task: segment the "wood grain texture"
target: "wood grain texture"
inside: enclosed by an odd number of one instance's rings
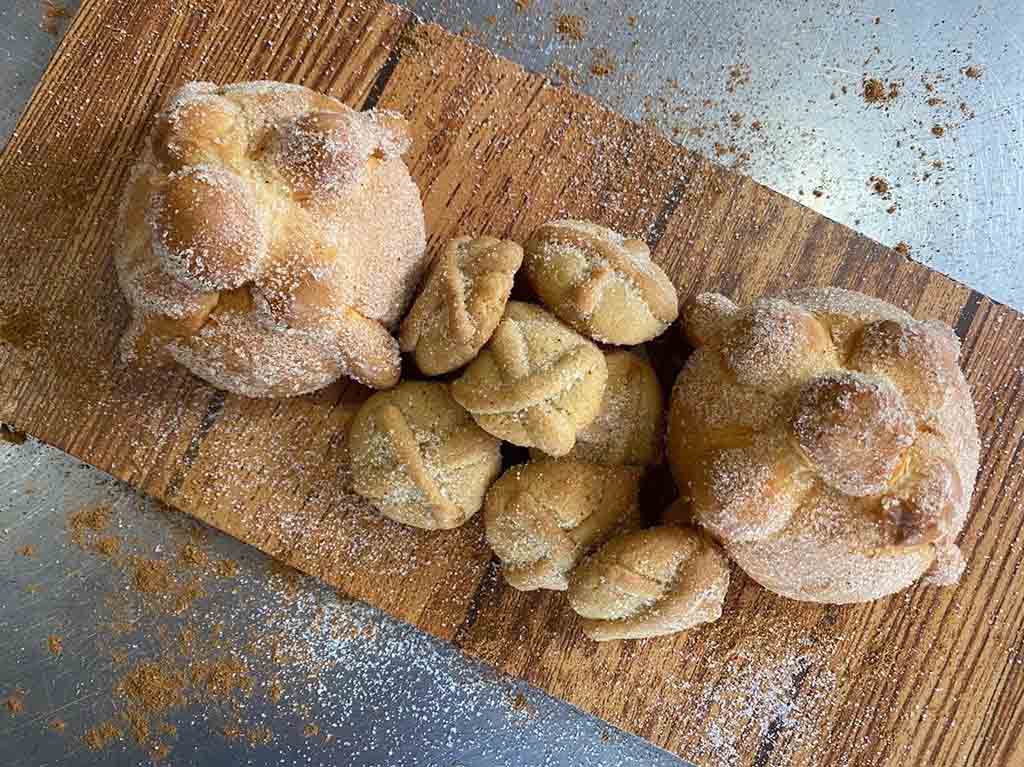
[[[94,0],[86,2],[0,160],[0,364],[0,418],[316,576],[612,722],[696,761],[709,764],[1012,764],[1024,762],[1024,612],[1021,451],[1024,440],[1024,325],[1019,315],[794,203],[610,113],[585,97],[566,91],[383,3],[213,0]],[[419,533],[382,520],[346,490],[345,429],[365,390],[342,382],[308,398],[255,402],[216,392],[180,370],[156,376],[120,367],[113,352],[128,313],[114,286],[111,239],[119,192],[154,111],[172,90],[191,78],[225,82],[258,78],[296,81],[359,105],[399,109],[409,117],[417,140],[408,161],[423,194],[432,248],[458,233],[524,237],[541,222],[560,215],[590,218],[643,238],[684,295],[711,288],[744,299],[798,285],[842,285],[883,297],[922,317],[938,317],[959,328],[983,437],[983,458],[972,516],[961,540],[971,565],[959,589],[917,588],[871,605],[840,607],[797,604],[772,596],[737,574],[720,623],[673,638],[597,646],[584,639],[561,595],[516,593],[501,584],[482,541],[479,519],[453,533]],[[672,330],[651,348],[666,381],[681,364],[685,347]],[[651,479],[649,512],[655,513],[669,491],[663,474]]]

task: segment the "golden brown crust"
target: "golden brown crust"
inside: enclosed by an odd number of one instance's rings
[[[568,598],[574,611],[581,616],[584,633],[596,641],[648,638],[677,632],[719,619],[729,582],[728,563],[719,546],[705,534],[691,528],[661,526],[629,533],[611,539],[580,565],[570,576]]]
[[[452,399],[445,383],[405,382],[391,390],[377,393],[365,402],[353,420],[349,440],[354,488],[357,493],[374,503],[382,514],[398,522],[426,529],[451,529],[461,525],[481,508],[486,490],[501,470],[500,443],[477,426],[467,412]]]
[[[594,463],[648,466],[660,463],[662,457],[664,424],[664,397],[656,372],[644,357],[634,352],[624,350],[605,353],[608,378],[598,414],[591,423],[578,432],[575,445],[565,457]],[[547,457],[543,452],[534,448],[530,455],[536,459]]]
[[[487,345],[452,386],[454,398],[470,412],[483,429],[500,438],[524,447],[536,447],[553,456],[563,455],[572,449],[578,432],[597,416],[607,379],[607,370],[603,354],[596,346],[538,307],[518,302],[509,302],[503,317]]]
[[[954,542],[966,518],[978,462],[979,446],[970,392],[957,363],[957,344],[949,329],[932,322],[919,322],[889,304],[856,293],[835,289],[807,289],[760,301],[740,311],[724,298],[699,297],[682,312],[695,323],[688,335],[700,345],[678,377],[669,414],[669,459],[688,505],[687,514],[718,538],[745,571],[769,589],[797,599],[839,603],[871,600],[900,590],[928,572],[932,582],[951,582],[963,567]]]
[[[390,335],[426,265],[424,228],[419,194],[399,156],[409,146],[403,120],[386,113],[357,113],[335,99],[298,86],[261,82],[221,86],[192,82],[180,90],[155,120],[148,147],[138,161],[124,197],[120,219],[121,241],[115,259],[120,284],[134,311],[122,348],[129,358],[143,353],[148,361],[176,361],[218,387],[249,396],[288,396],[318,389],[345,374],[376,388],[395,385],[401,368],[397,342]]]
[[[502,317],[512,289],[515,274],[522,263],[523,251],[515,242],[490,237],[459,237],[451,240],[432,266],[423,289],[402,324],[399,338],[402,351],[413,352],[418,368],[427,375],[439,375],[458,369],[473,359],[490,338]]]
[[[515,588],[521,590],[547,589],[564,590],[568,587],[568,574],[584,555],[616,533],[636,526],[638,519],[637,499],[641,470],[633,467],[607,466],[564,460],[544,460],[512,467],[488,490],[484,510],[487,541],[501,561],[505,579]]]
[[[557,316],[580,332],[600,342],[623,345],[635,345],[652,339],[661,334],[678,316],[678,296],[668,276],[652,261],[646,244],[638,240],[627,239],[610,229],[584,221],[559,220],[547,223],[535,231],[525,246],[525,270],[534,291]]]

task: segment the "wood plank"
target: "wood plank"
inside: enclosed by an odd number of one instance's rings
[[[553,693],[695,761],[736,764],[1008,764],[1022,758],[1024,605],[1020,449],[1024,442],[1022,317],[740,176],[731,173],[604,109],[382,2],[178,0],[92,0],[81,10],[0,160],[0,275],[6,290],[0,309],[0,420],[11,423],[260,548]],[[118,366],[113,351],[127,311],[113,284],[111,231],[118,195],[151,116],[168,93],[188,79],[234,80],[285,79],[329,92],[354,106],[380,105],[404,111],[416,132],[409,163],[423,194],[432,248],[456,233],[492,233],[520,238],[555,215],[592,218],[647,240],[683,295],[710,288],[744,299],[795,285],[843,285],[884,297],[915,313],[956,324],[965,340],[964,361],[976,398],[985,451],[974,511],[962,541],[971,565],[959,589],[916,589],[870,605],[839,607],[803,605],[772,596],[737,573],[722,622],[674,638],[596,646],[584,639],[562,596],[517,593],[502,585],[483,543],[479,519],[454,533],[422,533],[384,521],[348,492],[345,429],[365,390],[342,382],[310,397],[262,403],[222,394],[180,371],[158,377]],[[660,373],[669,381],[686,350],[672,330],[651,348]],[[672,488],[664,471],[651,478],[650,510],[653,514]]]

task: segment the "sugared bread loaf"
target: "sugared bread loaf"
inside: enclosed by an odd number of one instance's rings
[[[406,126],[399,114],[355,111],[335,99],[292,84],[255,82],[223,86],[194,82],[183,87],[157,117],[147,145],[134,170],[122,204],[120,245],[115,257],[120,284],[134,315],[122,344],[126,357],[154,361],[176,361],[217,387],[248,396],[288,396],[316,390],[345,375],[377,388],[395,385],[401,372],[398,346],[392,334],[426,266],[424,221],[419,194],[401,158],[409,143]]]
[[[724,544],[730,556],[753,578],[771,591],[796,599],[832,603],[865,602],[903,589],[925,574],[932,583],[955,583],[965,564],[955,541],[966,520],[978,464],[979,442],[970,390],[958,365],[959,344],[951,329],[937,322],[921,322],[881,300],[839,289],[807,289],[757,301],[743,310],[722,296],[701,294],[683,308],[683,326],[696,349],[676,381],[669,418],[668,455],[683,496],[690,498],[690,516]]]

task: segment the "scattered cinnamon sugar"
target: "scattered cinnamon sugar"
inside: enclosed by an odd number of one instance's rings
[[[885,197],[890,194],[891,188],[889,183],[885,178],[878,176],[872,176],[869,180],[874,193],[884,198]]]
[[[59,656],[63,653],[62,638],[54,634],[50,634],[47,639],[47,642],[50,653],[55,656]]]
[[[106,747],[108,743],[121,737],[121,731],[112,721],[108,720],[100,724],[92,727],[87,730],[83,738],[84,742],[90,750],[97,751],[101,750]]]
[[[68,526],[71,540],[80,547],[86,548],[86,536],[91,532],[98,532],[104,530],[109,523],[112,515],[112,510],[109,505],[101,504],[81,509],[70,514],[68,518]]]
[[[168,757],[172,749],[167,744],[159,743],[154,746],[150,751],[150,757],[153,762],[158,762],[162,761]]]
[[[893,248],[896,252],[903,256],[909,255],[911,249],[909,245],[905,241],[901,241]]]
[[[119,553],[121,545],[121,541],[119,537],[111,535],[98,538],[93,542],[93,550],[105,557],[114,557]]]
[[[518,692],[512,697],[511,707],[513,711],[523,714],[528,718],[532,718],[536,716],[537,712],[536,707],[532,705],[522,692]]]
[[[205,596],[205,591],[202,586],[198,581],[192,581],[179,590],[175,596],[173,611],[180,614],[189,608],[194,601]]]
[[[974,65],[969,65],[961,70],[964,75],[969,78],[974,79],[979,79],[982,77],[983,71],[982,69]]]
[[[939,97],[929,97],[926,102],[928,106],[932,106],[932,107],[944,105],[946,103],[945,100]]]
[[[16,693],[9,696],[5,701],[5,705],[11,715],[14,716],[23,712],[24,710],[24,700],[22,694]]]
[[[751,68],[749,64],[741,63],[730,65],[727,71],[726,91],[729,93],[735,93],[737,89],[750,83],[751,75]]]
[[[69,18],[70,14],[62,2],[58,0],[45,0],[42,4],[42,19],[40,23],[41,29],[47,33],[53,35],[57,35],[59,31],[59,22],[64,19]]]
[[[180,563],[187,567],[205,567],[208,563],[208,556],[205,550],[197,543],[193,541],[189,541],[180,548],[178,558]]]
[[[0,442],[3,442],[14,445],[20,445],[25,443],[27,439],[27,435],[23,431],[16,430],[5,424],[0,424]]]
[[[863,90],[864,100],[868,103],[877,103],[885,100],[886,96],[886,90],[883,82],[878,79],[872,78],[864,81]]]
[[[140,661],[115,685],[115,694],[125,698],[144,712],[151,713],[159,713],[184,704],[185,677],[181,672],[152,661]]]
[[[866,78],[863,82],[863,98],[866,103],[878,105],[898,98],[902,82],[894,80],[887,84],[879,78]]]
[[[30,544],[26,544],[17,551],[18,554],[26,558],[31,558],[35,556],[35,551],[34,547]]]
[[[585,38],[586,30],[586,21],[584,17],[573,14],[562,14],[555,19],[555,29],[559,36],[564,40],[574,42],[580,42]]]
[[[298,570],[276,559],[271,559],[269,565],[269,569],[273,582],[277,582],[283,585],[282,592],[286,597],[293,598],[299,593],[301,583],[302,575]]]
[[[246,732],[246,737],[252,745],[265,745],[270,743],[273,739],[273,733],[271,729],[265,725],[249,728]]]
[[[218,575],[225,578],[233,578],[238,576],[238,564],[235,560],[229,559],[223,559],[217,561],[215,565],[215,570]]]
[[[124,718],[128,726],[128,731],[136,743],[140,745],[144,745],[150,740],[150,722],[148,717],[140,711],[136,710],[130,710],[124,714]]]
[[[136,556],[133,560],[133,569],[131,577],[132,585],[137,591],[147,594],[167,594],[172,588],[173,582],[169,573],[167,563],[163,561],[146,559]]]
[[[231,698],[237,691],[245,695],[249,695],[253,689],[254,683],[245,666],[237,656],[229,656],[215,661],[204,661],[194,664],[191,673],[191,678],[194,685],[213,697],[223,699]]]
[[[592,75],[599,77],[607,76],[615,72],[617,65],[611,54],[605,49],[597,49],[591,62],[589,70]]]
[[[945,135],[945,128],[942,126],[937,124],[932,127],[931,132],[935,137],[940,138]]]
[[[268,690],[267,697],[272,703],[277,704],[280,702],[283,696],[283,687],[279,681],[275,680],[271,684]]]

